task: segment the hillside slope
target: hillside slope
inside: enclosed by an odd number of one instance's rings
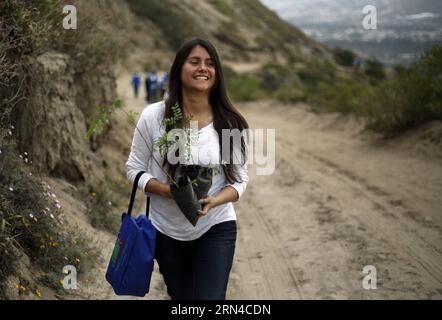
[[[155,49],[150,45],[153,36],[157,37],[154,42],[162,50],[169,51],[163,47],[165,41],[170,53],[163,56],[166,60],[178,49],[183,40],[198,36],[207,38],[217,47],[221,57],[227,64],[245,63],[292,62],[310,60],[313,56],[322,59],[331,59],[327,48],[308,37],[295,27],[282,20],[273,12],[256,0],[211,0],[207,1],[189,0],[165,0],[160,2],[153,0],[126,0],[129,7],[136,16],[132,18],[132,23],[136,23],[139,31],[128,35],[143,49],[146,63],[152,60],[161,65],[165,62],[159,61],[154,54]],[[143,30],[151,29],[150,34]]]

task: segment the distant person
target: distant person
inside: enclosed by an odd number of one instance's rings
[[[359,71],[361,69],[363,61],[361,57],[357,56],[354,61],[353,65],[354,71]]]
[[[164,101],[166,97],[167,86],[168,87],[169,76],[167,72],[166,72],[161,76],[160,81],[160,83],[161,97]]]
[[[150,80],[149,75],[146,71],[145,75],[145,79],[144,83],[145,87],[145,92],[146,102],[149,102],[149,94]]]
[[[146,84],[148,92],[148,103],[152,103],[156,102],[157,98],[158,86],[158,79],[156,71],[154,71],[149,74],[148,79],[146,79]]]
[[[141,82],[141,78],[137,71],[135,72],[132,77],[132,79],[131,83],[134,91],[134,97],[137,98],[138,98],[139,89]]]

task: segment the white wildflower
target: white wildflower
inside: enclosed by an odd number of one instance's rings
[[[12,192],[15,190],[11,187],[9,187],[9,190]]]
[[[50,216],[53,220],[55,218],[53,214],[50,214]]]

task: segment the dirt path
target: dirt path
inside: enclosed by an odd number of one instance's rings
[[[429,158],[420,152],[392,146],[375,145],[362,137],[360,124],[335,115],[317,115],[307,112],[301,107],[283,106],[270,102],[239,105],[252,128],[276,128],[276,170],[272,176],[256,176],[254,168],[250,170],[251,181],[243,198],[236,206],[240,229],[229,297],[233,299],[317,299],[442,298],[442,219],[441,215],[442,169],[440,158]],[[377,271],[377,290],[364,290],[362,286],[364,265],[374,265]]]
[[[237,250],[228,291],[228,299],[319,299],[442,298],[442,218],[440,212],[442,201],[442,180],[441,159],[416,148],[407,149],[405,145],[371,143],[361,132],[362,125],[353,120],[334,115],[317,115],[307,111],[301,106],[282,106],[270,101],[237,105],[253,128],[276,128],[276,170],[271,176],[257,176],[253,164],[249,169],[251,181],[241,201],[235,204],[238,218],[238,233]],[[113,294],[102,273],[113,246],[114,236],[101,232],[96,236],[103,250],[104,261],[98,271],[89,275],[91,281],[82,296],[103,299],[122,299]],[[107,152],[123,170],[128,151],[121,150],[121,145],[130,145],[134,128],[118,128],[119,136],[117,146]],[[144,108],[143,98],[133,99],[129,75],[119,79],[119,94],[130,109],[139,112]],[[377,290],[364,290],[362,286],[362,268],[367,265],[374,265],[377,271]],[[152,282],[152,291],[145,299],[166,299],[165,287],[156,266]]]

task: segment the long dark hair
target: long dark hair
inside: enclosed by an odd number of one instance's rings
[[[168,92],[168,96],[165,102],[165,118],[173,117],[172,108],[178,103],[184,116],[183,104],[181,74],[182,67],[192,50],[199,45],[206,49],[215,65],[215,69],[216,77],[215,82],[210,92],[209,102],[212,107],[213,119],[214,127],[218,134],[220,147],[220,157],[222,157],[222,129],[237,129],[242,132],[245,129],[249,128],[247,121],[232,104],[227,94],[223,73],[219,56],[215,48],[209,41],[199,38],[195,38],[184,43],[177,53],[170,70],[170,75]],[[230,159],[224,159],[220,159],[228,163],[221,166],[229,183],[241,182],[235,168],[233,158],[233,143],[230,143]],[[169,163],[166,156],[164,163],[171,177],[174,177],[178,164],[173,165]],[[247,157],[245,140],[241,138],[241,152],[243,164],[246,162]],[[172,129],[170,126],[166,126],[166,132]]]

